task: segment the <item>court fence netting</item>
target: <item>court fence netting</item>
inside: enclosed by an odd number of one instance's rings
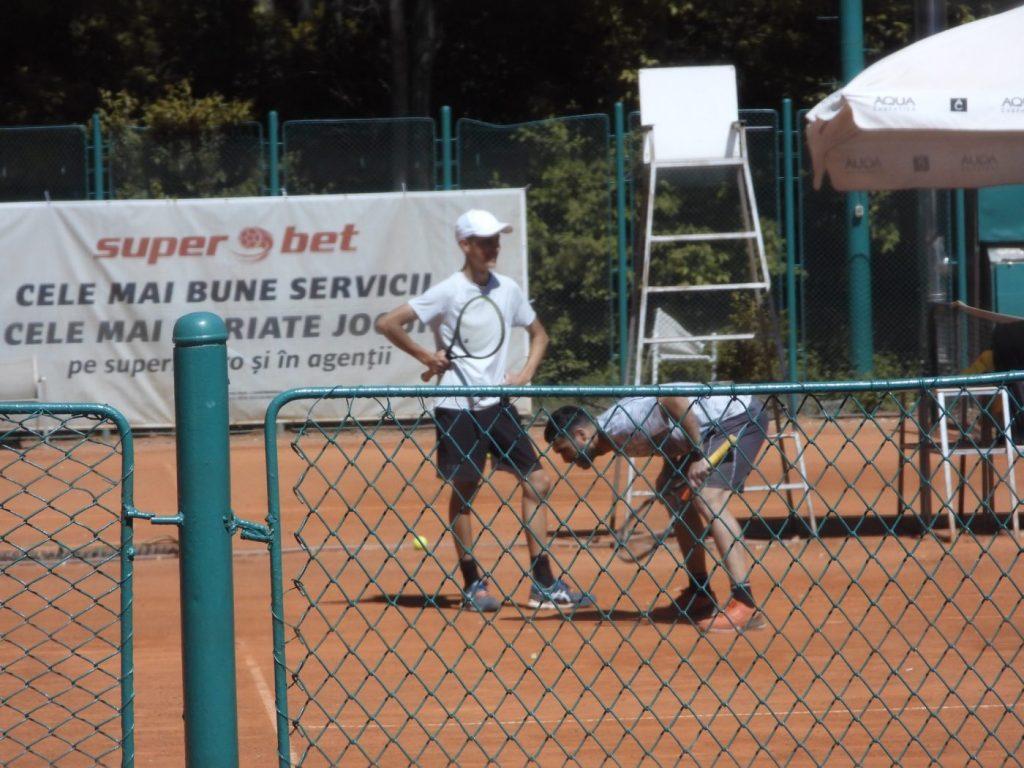
[[[265,525],[230,519],[230,531],[268,544],[272,602],[265,615],[275,639],[265,658],[274,662],[279,764],[732,764],[736,765],[1017,764],[1024,749],[1023,554],[1019,533],[1013,386],[1024,372],[967,377],[771,385],[492,388],[464,393],[509,398],[518,409],[552,487],[543,505],[551,536],[545,547],[556,575],[593,597],[593,605],[547,611],[526,607],[532,579],[520,516],[520,491],[514,475],[487,467],[473,505],[473,552],[502,606],[492,614],[466,608],[448,521],[448,487],[438,478],[433,397],[443,391],[432,387],[297,389],[278,395],[268,410],[265,428],[269,505]],[[5,734],[5,764],[132,763],[131,568],[133,518],[131,432],[114,411],[105,407],[0,403],[2,486],[0,726]],[[631,460],[636,480],[626,488],[623,458],[601,455],[591,470],[562,463],[542,435],[552,410],[572,402],[596,417],[624,396],[752,397],[764,403],[772,417],[745,491],[728,502],[744,534],[730,543],[750,565],[750,589],[766,625],[750,632],[704,633],[673,606],[687,578],[671,535],[645,562],[620,558],[615,531],[653,488],[662,460],[656,445]],[[707,553],[711,592],[724,604],[731,587],[712,537],[694,530]],[[206,448],[228,451],[226,431]]]
[[[78,404],[0,403],[0,734],[0,764],[7,766],[133,764],[133,603],[132,434],[123,416],[110,406]]]

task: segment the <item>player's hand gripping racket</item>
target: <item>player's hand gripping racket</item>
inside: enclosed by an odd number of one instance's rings
[[[461,358],[486,359],[498,353],[505,341],[505,324],[503,316],[497,304],[487,296],[480,295],[472,298],[463,306],[458,316],[452,338],[445,350],[445,355],[449,361]],[[433,375],[429,370],[421,374],[421,381],[428,382]]]
[[[634,509],[630,508],[625,520],[615,533],[617,546],[616,555],[622,560],[643,565],[648,561],[656,549],[672,534],[674,515],[664,502],[656,496],[650,496]],[[712,469],[722,462],[737,442],[738,437],[731,435],[707,458]],[[681,514],[692,499],[694,491],[690,485],[684,482],[679,493],[677,508]]]

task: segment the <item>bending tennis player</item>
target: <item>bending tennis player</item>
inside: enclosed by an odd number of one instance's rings
[[[748,396],[666,397],[626,397],[593,420],[582,407],[565,406],[553,411],[545,430],[545,439],[566,462],[592,468],[594,458],[614,450],[631,457],[663,455],[664,463],[655,485],[656,494],[674,515],[674,532],[682,554],[679,566],[687,575],[688,585],[674,602],[679,614],[705,632],[740,632],[758,629],[766,623],[756,604],[749,583],[750,567],[739,524],[727,507],[730,496],[741,489],[765,438],[768,417],[760,401]],[[731,582],[731,597],[721,610],[709,588],[709,577],[702,538],[708,529]],[[713,469],[707,458],[732,435],[737,440],[731,452]],[[684,501],[686,484],[695,491],[689,502]]]
[[[440,374],[441,385],[462,386],[524,385],[532,379],[546,351],[549,337],[516,281],[494,271],[500,248],[500,235],[513,229],[484,210],[469,210],[456,220],[455,237],[464,256],[464,266],[453,275],[377,320],[377,330],[424,365],[427,380]],[[493,596],[472,551],[471,503],[481,483],[488,453],[496,469],[511,471],[518,477],[522,488],[521,517],[525,530],[533,580],[527,605],[536,608],[572,608],[591,603],[589,595],[571,590],[561,579],[555,579],[546,550],[549,543],[546,509],[543,503],[551,488],[551,480],[543,470],[514,405],[505,399],[446,397],[435,402],[438,475],[452,486],[448,512],[464,584],[464,606],[477,611],[497,611],[502,601]],[[509,334],[513,326],[526,328],[529,338],[529,356],[521,371],[506,372]],[[416,343],[403,326],[417,319],[433,327],[438,349],[429,350]]]

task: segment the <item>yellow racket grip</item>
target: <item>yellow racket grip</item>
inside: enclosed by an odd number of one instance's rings
[[[708,458],[709,465],[713,467],[719,465],[729,452],[738,442],[738,436],[734,435],[729,435],[726,439]]]

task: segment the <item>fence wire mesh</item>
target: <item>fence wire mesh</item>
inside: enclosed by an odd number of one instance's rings
[[[527,187],[529,273],[531,284],[544,286],[543,292],[532,291],[531,302],[551,336],[572,341],[553,348],[541,368],[537,381],[565,383],[608,382],[616,379],[618,346],[614,316],[612,274],[617,258],[613,211],[614,167],[609,122],[607,115],[589,115],[510,125],[496,125],[465,119],[457,121],[457,177],[460,188]]]
[[[356,120],[302,120],[286,122],[283,127],[282,185],[292,194],[357,193],[400,191],[432,191],[436,185],[435,143],[435,123],[430,117]]]
[[[778,278],[785,272],[779,221],[779,189],[778,117],[774,110],[740,110],[756,208],[764,242],[769,275],[764,275],[752,240],[741,239],[651,243],[649,286],[704,286],[687,292],[649,293],[646,336],[711,335],[747,335],[750,340],[669,344],[660,348],[656,358],[650,345],[651,362],[645,361],[643,380],[727,380],[768,381],[782,379],[784,350],[779,313],[783,307]],[[650,235],[709,235],[752,230],[753,224],[741,170],[734,167],[710,166],[695,168],[660,168],[651,218]],[[651,167],[644,159],[644,134],[639,111],[630,115],[630,176],[634,283],[638,286],[644,251]],[[709,290],[710,285],[758,283],[768,277],[772,290]],[[671,328],[660,328],[659,316],[673,324]],[[654,370],[654,359],[662,370]]]
[[[255,121],[217,128],[185,132],[140,128],[130,128],[110,132],[107,158],[110,194],[115,199],[186,198],[253,196],[266,194],[266,167],[264,157],[262,126]]]
[[[931,304],[953,298],[953,279],[950,198],[948,191],[928,192],[905,190],[870,193],[867,214],[869,218],[874,370],[878,377],[913,376],[927,372],[930,356],[928,318]],[[797,131],[798,163],[797,180],[801,309],[801,368],[805,379],[829,379],[846,377],[854,371],[850,357],[849,268],[846,253],[847,228],[845,194],[833,190],[827,183],[819,190],[813,190],[810,159],[802,129]],[[937,196],[937,218],[927,215],[923,197],[926,193]],[[803,126],[805,111],[799,112],[797,124]]]
[[[630,448],[594,451],[592,470],[562,462],[560,441],[548,444],[543,431],[555,411],[520,398],[521,423],[547,480],[527,474],[547,521],[539,540],[557,579],[593,600],[550,610],[530,608],[539,578],[519,515],[535,521],[524,509],[518,477],[477,461],[482,484],[471,505],[472,535],[463,538],[500,609],[489,613],[460,574],[449,515],[450,486],[438,478],[437,416],[417,388],[298,390],[279,396],[268,413],[267,438],[275,579],[276,663],[281,760],[287,764],[597,764],[706,765],[1019,764],[1024,745],[1022,559],[1014,446],[1007,419],[1020,405],[1002,384],[1007,377],[796,386],[629,388],[550,388],[474,391],[475,396],[543,394],[545,403],[576,403]],[[746,489],[719,505],[712,480],[694,489],[711,510],[684,501],[685,483],[656,480],[667,457],[679,478],[678,439],[650,428],[653,398],[640,410],[615,398],[687,396],[690,408],[723,414],[716,431],[742,435],[730,458],[715,471],[728,474],[748,458],[752,466]],[[675,509],[677,530],[690,530],[697,542],[686,559],[672,531],[647,560],[622,557],[623,524],[636,510],[656,508],[642,492]],[[279,465],[274,421],[304,416]],[[401,397],[417,398],[421,417],[398,423],[392,412]],[[359,421],[345,415],[362,398],[376,398],[378,418]],[[629,452],[638,484],[626,489],[614,467]],[[602,399],[627,420],[614,430],[594,404]],[[735,607],[739,596],[751,598],[760,620]],[[745,395],[765,404],[772,418],[759,420]],[[480,423],[475,434],[480,441],[501,440]],[[278,481],[292,492],[279,502]],[[780,400],[797,405],[789,416]]]
[[[17,405],[0,402],[0,698],[0,732],[4,733],[0,761],[3,766],[132,765],[134,761],[131,644],[131,524],[122,518],[122,507],[130,504],[131,439],[122,416],[104,406]]]
[[[79,125],[46,127],[0,127],[0,201],[7,202],[53,200],[83,200],[88,198],[87,138],[85,128]]]

